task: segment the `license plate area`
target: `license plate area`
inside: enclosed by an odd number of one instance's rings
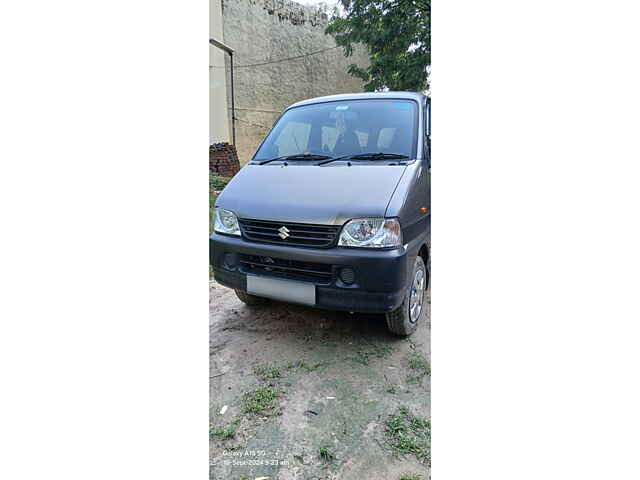
[[[262,277],[251,275],[247,275],[247,292],[253,295],[270,298],[287,302],[297,303],[312,306],[316,305],[316,289],[315,285],[311,284],[273,278]]]

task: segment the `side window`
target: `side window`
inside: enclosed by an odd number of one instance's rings
[[[430,158],[430,146],[429,142],[431,115],[430,107],[429,103],[425,101],[424,108],[424,155],[426,158]],[[430,159],[429,162],[430,165]]]
[[[287,155],[293,155],[306,152],[307,151],[311,129],[311,124],[291,121],[283,129],[275,143],[278,148],[278,154],[282,156]]]

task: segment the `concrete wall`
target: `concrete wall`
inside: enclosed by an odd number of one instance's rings
[[[347,69],[350,62],[364,66],[368,64],[365,49],[358,49],[351,58],[345,58],[340,48],[336,48],[333,38],[324,33],[328,20],[327,15],[317,8],[304,6],[288,0],[222,0],[222,11],[224,42],[236,51],[234,56],[235,70],[237,149],[241,165],[249,160],[266,133],[282,110],[296,101],[313,97],[340,93],[359,92],[363,90],[363,82],[348,74]],[[269,62],[304,55],[324,49],[331,49],[320,53],[293,60],[252,66],[242,66]]]
[[[230,142],[229,119],[230,117],[227,106],[227,81],[224,68],[218,68],[225,66],[225,57],[228,55],[218,48],[213,46],[209,46],[210,103],[209,107],[210,119],[209,127],[210,137],[210,144],[225,142]],[[222,0],[210,0],[210,36],[224,43],[223,27],[222,22]]]

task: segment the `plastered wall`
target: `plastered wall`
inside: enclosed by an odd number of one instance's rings
[[[235,83],[237,152],[242,165],[249,160],[267,131],[282,110],[296,101],[318,96],[363,91],[363,82],[347,73],[348,65],[353,62],[366,67],[367,58],[363,48],[357,49],[352,57],[345,58],[340,48],[335,48],[333,37],[324,34],[328,21],[328,15],[318,8],[304,6],[288,0],[221,0],[224,42],[235,50]],[[224,63],[215,63],[214,75],[224,72],[228,79],[229,70],[221,67],[229,63],[225,58]],[[285,61],[275,61],[298,56],[302,57]],[[322,51],[314,55],[307,54]]]

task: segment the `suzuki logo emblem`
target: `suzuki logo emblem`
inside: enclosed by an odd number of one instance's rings
[[[282,226],[278,231],[279,232],[279,236],[284,240],[288,238],[290,236],[289,233],[290,232],[287,228],[286,226]]]

